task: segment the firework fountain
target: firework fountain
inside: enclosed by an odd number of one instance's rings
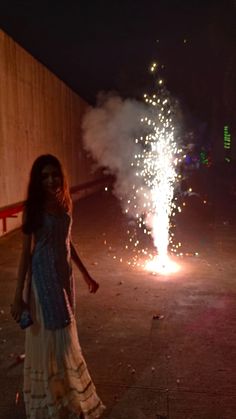
[[[176,208],[174,196],[174,190],[178,180],[178,166],[182,158],[182,150],[178,147],[175,137],[174,121],[175,107],[165,89],[163,81],[160,79],[156,81],[156,93],[151,95],[144,95],[144,103],[133,100],[123,100],[116,95],[102,97],[96,108],[90,108],[83,119],[83,139],[86,150],[90,152],[100,166],[106,167],[107,172],[115,175],[116,179],[113,191],[120,200],[124,211],[130,218],[136,220],[138,228],[128,230],[128,244],[124,247],[129,250],[133,248],[134,256],[133,261],[127,263],[139,266],[144,266],[153,272],[168,273],[178,271],[178,265],[171,260],[168,253],[172,239],[171,224],[171,218]],[[140,230],[152,237],[156,251],[154,255],[147,248],[143,249],[134,230]],[[140,252],[147,262],[139,263]],[[153,64],[151,68],[152,73],[157,70],[157,65]],[[178,244],[174,250],[178,255]]]
[[[146,233],[152,235],[157,254],[148,261],[145,266],[149,270],[163,274],[175,272],[179,269],[179,265],[172,260],[168,254],[168,248],[172,241],[172,236],[170,232],[171,216],[176,207],[174,199],[174,191],[178,178],[178,167],[182,159],[182,149],[178,148],[175,138],[175,131],[172,119],[173,110],[170,99],[164,94],[163,81],[159,78],[158,83],[160,93],[149,96],[145,93],[144,98],[149,109],[148,116],[141,118],[146,134],[135,140],[137,144],[141,144],[142,152],[135,155],[135,160],[130,164],[135,168],[137,177],[142,179],[143,185],[139,188],[134,187],[135,195],[135,207],[137,207],[137,202],[141,201],[143,206],[142,217],[138,212],[136,215],[138,226]],[[131,200],[128,200],[128,205],[125,213],[133,212],[131,207],[130,209]],[[152,67],[153,72],[156,67],[156,63]]]

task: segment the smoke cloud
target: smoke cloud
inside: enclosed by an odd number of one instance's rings
[[[124,100],[117,95],[106,95],[100,94],[97,107],[89,109],[85,115],[82,123],[83,135],[83,140],[85,148],[93,157],[97,161],[98,165],[106,168],[106,172],[115,175],[116,179],[113,192],[119,198],[127,198],[133,195],[133,187],[146,186],[142,185],[143,180],[137,177],[135,167],[130,164],[134,161],[134,155],[142,152],[140,143],[135,143],[135,139],[140,137],[143,133],[144,129],[140,121],[142,116],[147,115],[147,108],[144,104],[137,101],[128,99]]]
[[[181,159],[181,149],[179,149],[175,140],[172,116],[173,111],[172,102],[163,92],[159,95],[153,95],[151,99],[145,98],[146,104],[131,99],[123,100],[118,96],[100,95],[97,107],[89,109],[84,118],[82,124],[84,146],[91,154],[99,166],[103,167],[109,173],[115,175],[116,181],[113,192],[121,201],[123,209],[130,216],[135,218],[137,226],[145,233],[152,234],[155,246],[159,254],[162,270],[168,261],[168,246],[170,242],[169,228],[172,209],[176,207],[173,199],[177,176],[177,166]],[[134,245],[136,249],[139,244],[139,240],[135,239]],[[133,237],[130,237],[129,241],[133,243]]]

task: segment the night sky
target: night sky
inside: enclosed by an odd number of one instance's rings
[[[153,59],[163,66],[161,73],[171,94],[178,98],[182,107],[191,120],[204,124],[211,120],[213,101],[221,100],[226,81],[226,90],[236,89],[236,81],[234,75],[236,71],[236,4],[235,0],[213,1],[181,1],[159,0],[111,1],[56,1],[40,2],[7,0],[1,3],[0,25],[3,30],[89,102],[94,105],[98,91],[117,91],[122,97],[141,98],[145,91],[152,90],[153,80],[148,70]],[[229,100],[233,100],[229,92]]]

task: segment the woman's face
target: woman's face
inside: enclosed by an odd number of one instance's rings
[[[60,172],[58,168],[54,166],[49,164],[44,167],[41,174],[42,176],[42,182],[43,188],[46,193],[50,195],[55,195],[60,192],[62,185],[62,178]]]

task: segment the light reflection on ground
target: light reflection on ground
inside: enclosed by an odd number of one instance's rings
[[[161,260],[157,255],[156,257],[151,260],[150,260],[145,264],[144,269],[155,274],[155,273],[163,275],[167,275],[174,274],[180,271],[181,267],[182,266],[178,263],[177,263],[172,259],[168,256],[167,255],[163,261],[163,259]]]

